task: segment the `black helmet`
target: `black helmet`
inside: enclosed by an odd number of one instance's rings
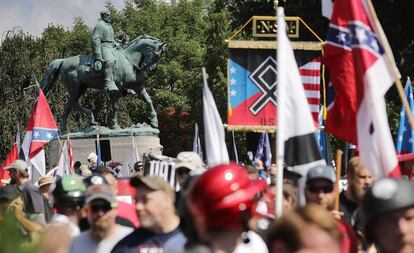
[[[405,180],[398,180],[389,178],[385,178],[378,181],[370,188],[364,196],[362,206],[364,211],[365,217],[365,223],[366,231],[368,239],[372,238],[370,232],[368,228],[372,227],[372,223],[380,216],[387,213],[408,207],[414,206],[414,185],[411,181]]]
[[[52,193],[53,195],[54,205],[58,210],[61,209],[78,210],[83,207],[85,200],[86,185],[83,182],[83,178],[76,174],[72,175],[66,175],[57,181],[54,188]]]

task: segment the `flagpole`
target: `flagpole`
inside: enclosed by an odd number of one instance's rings
[[[102,157],[101,156],[101,152],[100,141],[99,134],[96,135],[97,149],[97,159],[96,166],[100,166]]]
[[[278,106],[277,113],[277,125],[276,148],[276,191],[275,198],[276,196],[275,207],[275,217],[280,218],[283,213],[283,173],[284,151],[284,143],[285,137],[283,136],[284,132],[284,125],[280,123],[282,123],[284,111],[280,109],[280,105],[284,104],[283,100],[285,99],[284,88],[281,87],[285,85],[281,80],[281,74],[283,74],[283,70],[281,71],[282,66],[278,63],[278,73],[277,78],[278,82],[277,93],[277,101]],[[278,30],[277,35],[277,39],[276,43],[278,43],[282,32],[285,32],[284,15],[284,11],[283,7],[278,7],[278,1],[275,1],[275,7],[277,11],[276,13],[277,19]],[[277,55],[276,56],[277,62],[281,62],[281,55],[278,51],[281,45],[279,44],[276,51]]]
[[[338,149],[336,153],[336,176],[335,189],[336,187],[335,194],[335,199],[334,210],[340,211],[339,210],[339,209],[340,195],[339,197],[340,192],[339,188],[340,184],[339,184],[341,173],[342,163],[342,159],[343,151],[339,149]]]
[[[136,152],[135,144],[134,135],[132,131],[131,132],[132,144],[132,148],[134,156],[136,156],[133,158],[137,161],[140,160]]]
[[[412,129],[414,129],[414,119],[409,105],[407,100],[405,96],[404,89],[400,79],[400,74],[398,70],[393,56],[392,51],[389,45],[384,32],[380,24],[376,13],[371,0],[367,0],[368,9],[370,14],[371,14],[372,20],[371,20],[374,25],[374,29],[378,35],[378,40],[379,38],[380,43],[384,49],[387,62],[389,66],[391,66],[394,79],[398,93],[403,105],[407,112],[408,119]]]
[[[69,160],[69,162],[68,167],[69,165],[69,172],[72,174],[76,174],[74,173],[73,162],[73,157],[72,144],[70,138],[70,131],[68,131],[67,136],[67,150],[68,148],[67,152]]]

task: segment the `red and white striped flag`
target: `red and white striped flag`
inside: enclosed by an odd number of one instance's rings
[[[318,125],[318,119],[320,104],[320,74],[321,62],[320,57],[318,57],[300,67],[299,70],[302,82],[304,87],[305,93],[315,125]]]

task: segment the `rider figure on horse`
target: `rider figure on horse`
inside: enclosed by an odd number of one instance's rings
[[[92,35],[92,42],[93,54],[95,58],[94,65],[94,70],[101,70],[103,66],[105,90],[110,91],[119,91],[114,81],[115,54],[115,48],[118,47],[117,43],[115,42],[113,29],[111,25],[112,19],[111,13],[107,10],[100,13],[101,19],[97,23],[94,28]]]

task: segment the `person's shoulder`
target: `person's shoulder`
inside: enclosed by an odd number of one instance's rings
[[[168,236],[172,237],[175,236],[179,236],[183,235],[183,234],[180,228],[178,227],[172,231],[168,233],[167,232]]]
[[[89,245],[92,240],[90,236],[90,232],[91,231],[87,230],[74,237],[70,245],[70,253],[80,252],[81,251],[86,249],[84,248],[88,245]]]
[[[81,232],[81,233],[73,238],[73,241],[79,241],[87,239],[88,239],[92,238],[90,236],[90,230],[88,230]]]
[[[187,238],[185,237],[183,233],[179,232],[175,232],[175,234],[166,241],[164,246],[165,252],[172,252],[170,253],[177,252],[184,252],[184,247],[187,242]]]
[[[30,181],[26,182],[23,186],[22,191],[39,191],[38,188],[31,182]]]
[[[121,225],[118,225],[117,228],[117,234],[122,234],[126,236],[132,233],[134,230],[133,228]]]
[[[155,234],[145,229],[139,228],[134,230],[130,233],[126,235],[123,239],[119,241],[112,252],[124,252],[124,251],[120,249],[124,249],[133,248],[142,243],[142,242],[155,235]]]

